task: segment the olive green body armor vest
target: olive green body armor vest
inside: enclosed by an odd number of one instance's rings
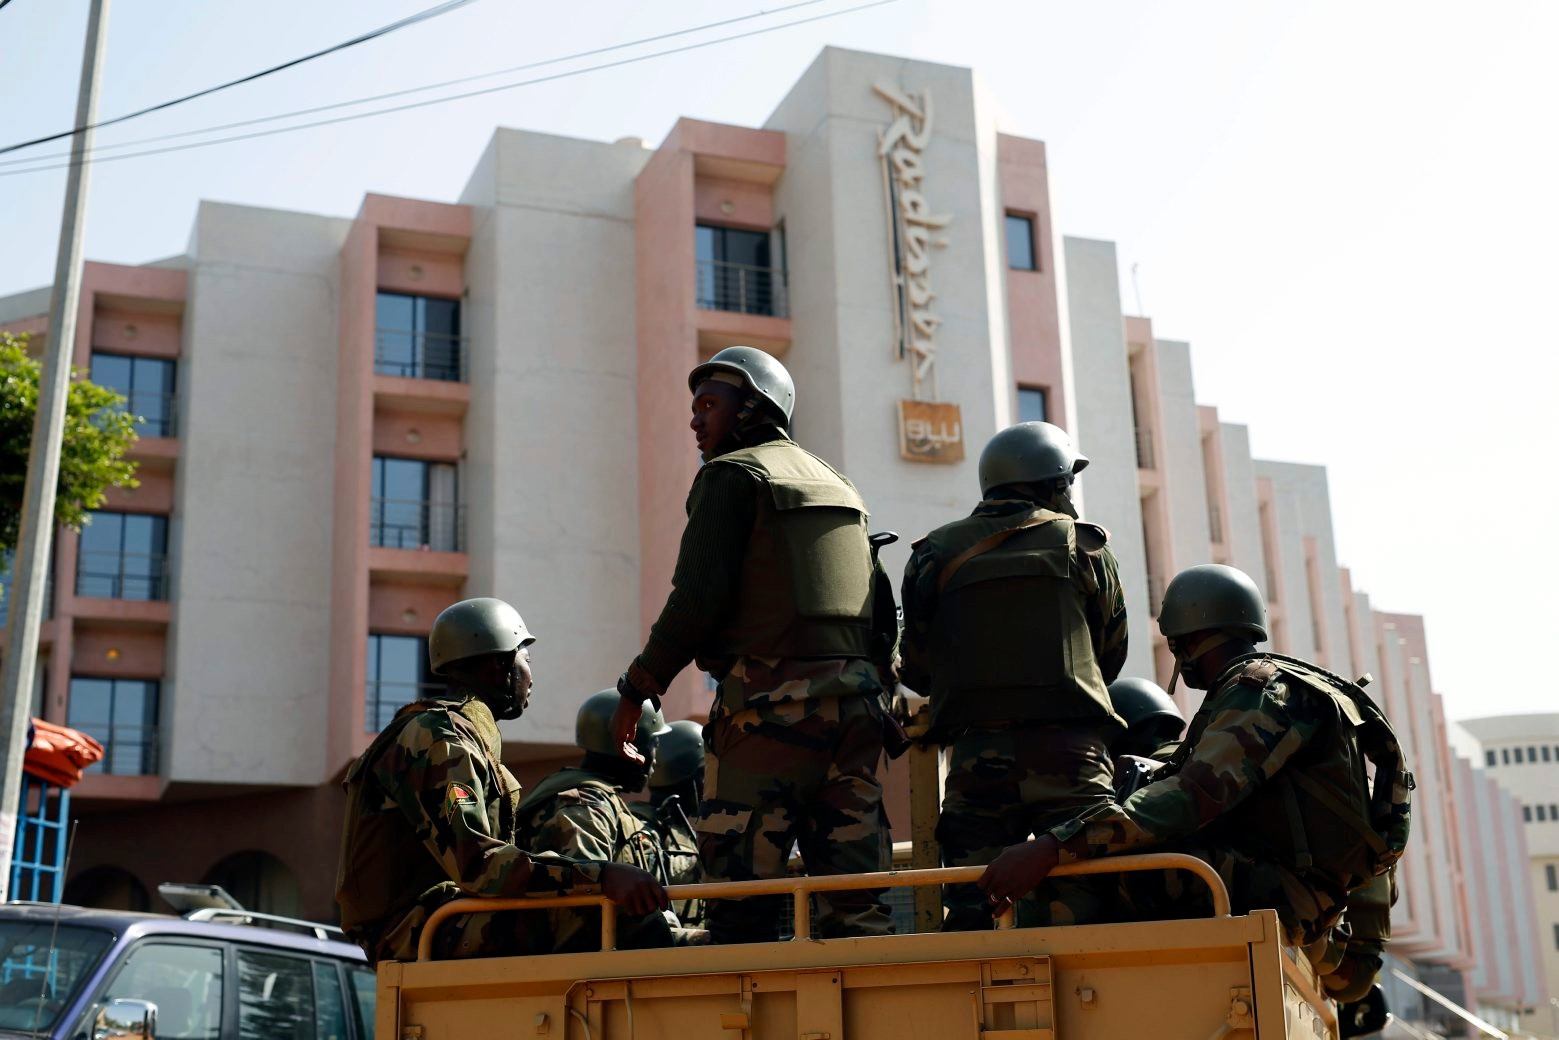
[[[1213,834],[1233,848],[1272,858],[1303,876],[1320,876],[1346,892],[1360,888],[1386,872],[1398,860],[1407,838],[1413,777],[1406,769],[1394,736],[1381,713],[1360,687],[1306,662],[1273,654],[1251,659],[1219,692],[1240,681],[1261,688],[1278,679],[1321,700],[1326,721],[1320,731],[1270,780],[1213,825]],[[1218,696],[1210,696],[1193,721],[1184,748],[1193,748],[1217,709]],[[1373,763],[1373,784],[1366,763]]]
[[[634,866],[647,870],[654,869],[653,836],[647,834],[641,840],[635,837],[646,830],[644,822],[633,813],[617,787],[598,773],[571,766],[558,771],[546,777],[523,798],[517,811],[519,835],[518,844],[534,852],[555,851],[535,848],[534,844],[541,829],[554,815],[552,804],[558,795],[571,790],[582,789],[592,791],[607,801],[614,809],[613,834],[599,836],[610,841],[613,847],[612,862]]]
[[[1098,586],[1091,564],[1077,544],[1076,522],[1063,513],[1038,508],[1005,516],[972,516],[947,524],[926,536],[941,567],[937,604],[930,626],[928,648],[931,666],[932,731],[944,733],[966,725],[1024,722],[1123,725],[1114,713],[1095,653],[1086,610],[1086,594]]]
[[[777,440],[728,453],[708,462],[708,466],[736,466],[746,471],[759,481],[756,517],[742,565],[738,602],[734,614],[699,653],[701,667],[707,660],[745,656],[783,658],[870,657],[873,564],[867,539],[867,509],[853,485],[824,462],[788,440]]]
[[[400,807],[394,791],[386,790],[373,774],[374,763],[425,713],[441,713],[467,746],[472,760],[485,766],[481,788],[487,799],[486,815],[495,824],[493,838],[512,843],[522,786],[489,750],[502,744],[490,714],[474,719],[462,714],[458,702],[419,705],[405,707],[348,770],[343,783],[348,798],[337,880],[337,895],[343,931],[355,941],[372,943],[419,906],[427,908],[459,895],[461,890],[425,845],[422,837]],[[426,765],[424,761],[410,763],[408,772],[415,772]]]

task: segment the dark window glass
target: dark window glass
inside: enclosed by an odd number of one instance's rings
[[[1550,762],[1550,746],[1543,746],[1540,748],[1541,758],[1542,762]]]
[[[1554,864],[1547,864],[1545,867],[1546,886],[1549,891],[1559,891],[1559,871]]]
[[[1549,808],[1550,820],[1559,821],[1559,804],[1550,803]]]
[[[241,949],[238,954],[239,1013],[238,1036],[243,1040],[310,1040],[314,1039],[315,1011],[310,962],[301,959]]]
[[[90,379],[95,383],[115,390],[126,398],[123,409],[143,419],[136,430],[143,436],[172,436],[175,430],[176,361],[166,359],[119,355],[93,351],[90,364]]]
[[[1536,805],[1536,818],[1537,822],[1547,822],[1547,807],[1542,804]]]
[[[164,516],[103,512],[92,512],[81,531],[78,555],[76,589],[79,596],[129,600],[161,600],[167,598],[167,540],[168,518]]]
[[[1502,748],[1501,750],[1502,764],[1506,765],[1510,764],[1510,752],[1508,748]]]
[[[1040,422],[1047,421],[1047,395],[1045,389],[1034,387],[1019,387],[1018,392],[1018,417],[1020,422]]]
[[[97,739],[105,748],[104,758],[86,770],[119,775],[148,775],[157,772],[157,741],[160,683],[154,680],[72,677],[69,690],[68,724]]]
[[[220,948],[156,943],[139,945],[129,954],[124,967],[109,987],[103,999],[136,999],[150,1001],[158,1006],[156,1038],[187,1038],[191,1040],[217,1040],[221,1033],[222,999],[222,954]]]
[[[56,926],[51,919],[35,920],[14,919],[0,922],[0,979],[0,1031],[48,1035],[56,1018],[74,1001],[80,988],[85,984],[104,950],[109,947],[114,937],[110,932],[65,925]]]
[[[371,480],[371,536],[373,545],[394,548],[424,548],[440,551],[459,551],[461,547],[456,467],[452,464],[382,456],[374,456]]]
[[[1490,750],[1486,752],[1486,765],[1492,767],[1496,765],[1496,756],[1494,751]]]
[[[785,316],[783,272],[774,268],[771,234],[767,232],[699,224],[695,229],[695,250],[698,282],[697,289],[697,304],[700,308],[777,316]]]
[[[1524,822],[1531,823],[1533,818],[1531,806],[1523,806],[1522,809]]]
[[[460,301],[380,291],[377,296],[375,366],[376,372],[399,377],[459,381],[463,379],[462,343],[460,339]]]
[[[374,732],[381,730],[388,724],[399,707],[424,695],[437,683],[429,668],[426,638],[416,636],[370,634],[367,643],[367,699],[366,724]]]
[[[1514,762],[1516,764],[1523,764],[1523,748],[1517,747],[1512,749]]]
[[[1527,749],[1527,761],[1535,765],[1538,761],[1537,748],[1530,745]]]
[[[1007,213],[1005,220],[1007,257],[1009,268],[1019,270],[1037,271],[1037,262],[1034,237],[1034,220],[1027,216]]]
[[[363,1040],[373,1040],[376,1004],[376,974],[367,968],[349,967],[347,971],[350,979],[353,1008],[359,1038]]]
[[[314,993],[316,1016],[316,1034],[319,1040],[347,1040],[346,1010],[337,969],[335,963],[315,961],[313,965],[314,979]]]
[[[1559,922],[1553,925],[1556,950],[1559,949]]]

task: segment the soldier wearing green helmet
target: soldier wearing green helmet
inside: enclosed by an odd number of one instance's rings
[[[789,438],[795,384],[779,360],[750,346],[723,349],[689,373],[693,433],[705,464],[694,479],[670,594],[642,651],[622,675],[613,730],[627,757],[635,757],[631,734],[643,700],[657,701],[683,668],[694,662],[719,683],[709,723],[709,752],[717,762],[696,825],[705,870],[712,881],[784,877],[792,843],[799,843],[807,871],[816,874],[871,872],[886,867],[891,857],[877,772],[883,749],[885,691],[879,668],[892,641],[873,638],[875,562],[868,543],[866,506],[849,479]],[[783,898],[767,897],[711,903],[706,918],[715,942],[771,941],[778,938]],[[891,913],[876,891],[829,893],[818,926],[823,936],[878,934],[891,931]]]
[[[619,698],[615,688],[593,694],[583,702],[576,717],[576,745],[585,753],[580,763],[548,775],[521,801],[517,813],[521,843],[537,854],[553,854],[572,859],[616,863],[658,874],[656,837],[632,810],[622,795],[642,791],[657,755],[658,740],[670,731],[660,710],[645,702],[636,730],[635,745],[643,760],[630,759],[618,754],[610,723]],[[553,952],[581,952],[599,949],[599,911],[591,907],[549,911]],[[647,948],[670,945],[684,936],[673,934],[673,926],[660,912],[620,921],[622,948]]]
[[[1126,724],[1126,731],[1118,736],[1111,746],[1116,800],[1121,801],[1149,782],[1178,747],[1178,740],[1185,727],[1185,720],[1171,697],[1155,683],[1146,679],[1131,677],[1118,679],[1107,687],[1113,708]]]
[[[630,808],[656,835],[660,854],[658,878],[666,885],[694,884],[705,880],[692,821],[698,818],[703,798],[705,774],[705,750],[702,728],[697,722],[683,720],[672,723],[657,745],[654,767],[649,778],[649,801],[631,803]],[[673,910],[684,925],[694,928],[703,926],[703,901],[696,899],[673,901]]]
[[[601,891],[629,913],[650,914],[666,904],[665,891],[646,870],[601,861],[605,858],[533,855],[516,844],[520,785],[501,761],[502,742],[496,720],[519,718],[529,703],[532,680],[528,648],[534,639],[516,609],[500,599],[476,598],[453,604],[436,618],[428,639],[431,670],[446,680],[446,690],[401,708],[387,727],[348,770],[344,783],[348,797],[336,891],[344,931],[364,949],[369,961],[415,959],[421,930],[431,912],[444,902],[466,896],[512,897]],[[546,952],[547,943],[539,914],[493,913],[457,917],[439,930],[434,949],[441,958]]]
[[[1265,598],[1250,577],[1232,567],[1205,564],[1179,573],[1166,588],[1158,622],[1177,664],[1177,678],[1208,692],[1182,743],[1158,777],[1123,802],[1052,828],[998,856],[979,883],[996,911],[1031,889],[1059,863],[1149,848],[1191,853],[1213,865],[1225,879],[1236,914],[1262,908],[1277,909],[1284,942],[1305,947],[1320,975],[1337,972],[1339,964],[1333,929],[1350,903],[1377,892],[1406,845],[1412,782],[1391,728],[1361,686],[1301,660],[1257,649],[1268,637]],[[1204,889],[1182,886],[1177,877],[1124,875],[1119,892],[1128,914],[1188,916],[1211,908]],[[1357,957],[1338,978],[1337,993],[1353,999],[1367,990],[1371,978]]]
[[[937,835],[946,866],[986,864],[1008,845],[1113,799],[1109,744],[1125,727],[1110,705],[1106,684],[1117,677],[1126,657],[1126,616],[1117,565],[1103,528],[1081,521],[1069,493],[1076,475],[1089,465],[1063,429],[1048,423],[1024,422],[1003,430],[990,440],[978,461],[982,499],[969,516],[941,526],[915,544],[903,579],[903,681],[930,699],[931,739],[951,747],[945,793]],[[1025,900],[1019,919],[1027,923],[1079,923],[1091,919],[1086,894],[1101,887],[1091,878],[1052,883],[1042,899]],[[947,888],[947,930],[989,928],[992,922],[983,898],[971,885]]]

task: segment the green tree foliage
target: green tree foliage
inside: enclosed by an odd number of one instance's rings
[[[89,382],[76,372],[69,389],[55,511],[59,523],[79,529],[88,513],[102,505],[108,487],[136,487],[135,463],[124,458],[136,438],[136,417],[120,410],[126,399],[114,391]],[[26,338],[0,332],[0,553],[13,549],[18,538],[25,481],[39,391],[40,363],[25,352]]]

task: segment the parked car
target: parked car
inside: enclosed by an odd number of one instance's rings
[[[211,905],[178,916],[105,910],[44,903],[0,904],[0,1037],[47,1037],[51,1040],[87,1040],[115,1036],[155,1036],[157,1040],[285,1037],[291,1040],[373,1040],[375,977],[360,951],[328,926]],[[213,886],[185,886],[212,891]]]

